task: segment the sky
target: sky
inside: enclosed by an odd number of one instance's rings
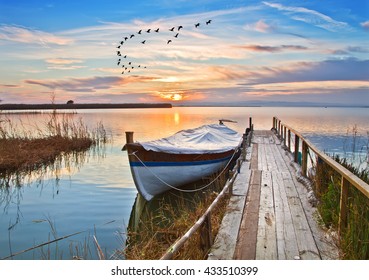
[[[26,0],[9,1],[0,0],[0,103],[65,103],[69,100],[79,103],[108,103],[169,102],[175,105],[214,104],[225,105],[255,105],[286,104],[311,105],[317,104],[347,106],[369,106],[369,1],[365,0],[270,0],[266,1],[244,0],[159,0],[155,1],[131,0],[78,1]]]

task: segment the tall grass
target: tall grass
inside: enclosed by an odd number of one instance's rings
[[[44,126],[42,127],[38,124],[25,124],[22,120],[16,122],[5,115],[0,119],[0,176],[19,171],[26,172],[39,169],[45,165],[56,162],[59,156],[76,153],[87,150],[91,147],[99,147],[107,142],[107,134],[102,123],[98,123],[94,129],[90,129],[83,123],[82,119],[75,119],[75,114],[61,113],[54,112],[49,114]]]
[[[353,186],[349,187],[347,210],[348,208],[347,223],[345,229],[341,234],[339,242],[341,253],[341,258],[348,259],[369,260],[369,199]],[[340,201],[341,189],[341,176],[330,167],[323,163],[317,165],[315,192],[319,200],[318,210],[322,218],[323,223],[328,227],[337,231],[339,224]],[[369,173],[368,169],[362,169],[359,165],[355,165],[354,161],[346,158],[342,158],[336,155],[334,159],[357,176],[367,183],[369,183]]]
[[[153,201],[148,203],[141,213],[139,222],[132,226],[133,222],[131,220],[128,229],[128,238],[124,250],[120,251],[120,255],[124,255],[125,259],[133,259],[137,260],[148,259],[160,259],[169,247],[189,229],[203,214],[218,194],[225,184],[225,176],[222,179],[205,191],[188,195],[176,192],[169,192]],[[185,244],[181,249],[174,257],[174,259],[206,259],[208,251],[202,249],[199,231],[197,231]],[[211,215],[212,231],[212,239],[214,239],[219,227],[226,208],[228,199],[224,197]]]

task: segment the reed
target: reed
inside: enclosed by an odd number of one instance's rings
[[[337,241],[341,251],[341,259],[347,259],[365,260],[369,259],[369,202],[368,198],[355,188],[351,187],[349,190],[347,207],[348,211],[347,226]],[[325,226],[335,231],[338,230],[340,202],[341,189],[340,188],[340,175],[334,172],[334,170],[325,164],[320,164],[317,166],[316,185],[316,193],[319,200],[318,210]],[[366,182],[369,183],[369,173],[368,169],[359,169],[356,165],[346,158],[342,158],[336,155],[334,159],[339,163]]]
[[[175,203],[166,202],[162,198],[158,207],[153,211],[147,211],[141,216],[146,216],[146,218],[141,218],[139,225],[136,229],[132,229],[128,228],[128,237],[125,249],[117,255],[124,255],[126,259],[142,260],[145,259],[160,259],[169,247],[189,229],[207,209],[224,185],[226,177],[222,176],[222,180],[218,180],[216,184],[211,186],[205,191],[188,196],[176,193]],[[194,260],[199,259],[205,259],[208,252],[203,250],[201,246],[200,232],[196,232],[173,258],[176,259],[190,259]],[[212,239],[214,240],[217,233],[227,205],[228,197],[224,197],[221,201],[215,211],[211,214],[212,230]]]
[[[21,121],[17,123],[3,114],[0,120],[0,177],[5,177],[7,174],[17,172],[27,172],[39,169],[41,167],[55,162],[59,156],[88,150],[91,147],[99,147],[107,142],[107,135],[102,123],[98,123],[95,129],[91,130],[83,123],[82,119],[75,120],[74,114],[53,112],[49,114],[44,127],[35,124],[31,125],[31,129]]]

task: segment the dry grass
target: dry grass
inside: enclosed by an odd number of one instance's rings
[[[192,194],[192,198],[184,198],[182,197],[173,203],[162,202],[155,211],[147,211],[142,215],[147,217],[141,218],[139,226],[136,230],[128,230],[128,241],[123,253],[126,259],[142,260],[159,259],[165,254],[166,250],[190,228],[203,214],[218,194],[217,192],[224,186],[223,181],[217,187],[213,187],[206,191],[200,194]],[[189,259],[193,260],[206,258],[208,253],[202,249],[199,230],[186,243],[173,258],[184,260]],[[226,195],[211,214],[212,234],[212,240],[214,240],[220,226],[229,199]]]
[[[34,125],[32,130],[24,128],[27,127],[21,123],[16,124],[4,115],[0,120],[0,175],[4,175],[15,172],[28,172],[54,162],[60,156],[64,154],[79,152],[88,150],[91,146],[98,145],[107,141],[105,129],[102,124],[98,124],[95,130],[91,131],[84,125],[81,119],[76,121],[71,114],[59,114],[53,111],[49,116],[44,128]]]

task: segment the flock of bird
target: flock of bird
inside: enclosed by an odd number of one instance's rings
[[[117,51],[116,51],[118,58],[117,64],[122,70],[121,74],[126,74],[131,73],[134,69],[143,68],[148,68],[145,66],[137,65],[133,65],[129,58],[127,60],[127,54],[124,54],[123,51],[124,45],[132,38],[141,36],[146,33],[159,33],[161,28],[152,29],[150,28],[146,30],[141,29],[137,32],[133,34],[128,35],[124,37],[118,42]],[[167,29],[175,34],[171,38],[166,40],[167,45],[172,43],[176,39],[177,39],[180,33],[180,30],[184,28],[181,24],[180,26],[175,26],[169,29]],[[200,28],[201,24],[199,21],[198,23],[194,24],[195,29]],[[141,44],[147,44],[147,39],[142,40],[141,38]],[[206,20],[205,25],[211,24],[212,20]]]

